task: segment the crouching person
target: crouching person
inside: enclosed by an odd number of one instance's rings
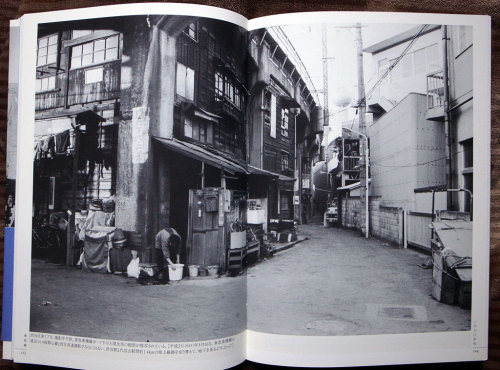
[[[181,237],[174,228],[164,228],[157,233],[155,237],[155,257],[159,272],[158,277],[158,281],[161,283],[168,283],[169,279],[168,274],[168,265],[171,265],[172,270],[176,269],[175,263],[180,263],[180,255]],[[176,262],[171,262],[174,257]]]

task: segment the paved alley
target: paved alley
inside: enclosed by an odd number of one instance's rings
[[[78,336],[132,341],[175,342],[205,340],[230,336],[242,332],[246,326],[245,304],[246,294],[246,276],[203,280],[184,280],[166,285],[154,285],[142,286],[133,279],[110,274],[91,273],[68,267],[54,265],[33,260],[32,274],[30,330],[37,332],[54,333]]]
[[[470,311],[440,303],[431,297],[432,269],[423,269],[417,265],[426,261],[427,256],[412,249],[403,249],[373,238],[364,239],[359,232],[337,228],[324,228],[319,225],[302,225],[299,234],[311,238],[288,250],[277,254],[272,258],[248,269],[248,329],[276,334],[305,335],[350,335],[404,333],[469,330],[470,326]]]

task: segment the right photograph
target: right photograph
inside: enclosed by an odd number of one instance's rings
[[[247,329],[262,333],[305,336],[336,336],[466,331],[471,330],[473,183],[473,32],[472,26],[425,24],[324,23],[274,26],[249,32],[247,123],[248,163],[253,174],[269,175],[270,181],[255,181],[266,176],[248,176],[247,224],[259,224],[263,237],[262,260],[247,269]]]

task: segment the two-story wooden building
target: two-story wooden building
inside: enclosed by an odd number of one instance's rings
[[[33,216],[49,219],[55,215],[66,217],[70,211],[70,227],[74,226],[74,212],[86,209],[92,200],[98,198],[108,198],[115,194],[117,169],[117,132],[120,104],[120,78],[123,36],[120,21],[101,20],[97,22],[91,21],[41,25],[39,29],[37,48],[36,77],[36,102],[35,127]],[[68,254],[68,263],[72,263],[75,256]]]
[[[216,265],[226,269],[226,250],[229,229],[236,220],[244,221],[246,200],[246,160],[245,102],[247,98],[246,77],[246,32],[236,25],[211,19],[173,16],[128,18],[125,28],[121,75],[121,124],[119,128],[116,224],[126,230],[135,230],[142,235],[142,259],[151,258],[155,233],[167,226],[177,229],[183,240],[181,261],[203,265]]]
[[[299,72],[286,53],[266,29],[261,29],[249,33],[249,80],[250,94],[248,106],[248,162],[250,166],[249,186],[250,198],[260,199],[260,202],[266,204],[267,219],[301,219],[302,212],[309,213],[311,200],[310,185],[312,160],[319,150],[319,146],[315,146],[317,133],[323,130],[321,108],[317,107],[309,89]]]

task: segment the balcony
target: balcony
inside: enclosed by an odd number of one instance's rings
[[[432,73],[427,75],[427,108],[426,119],[436,121],[444,121],[444,81],[443,70],[438,72]]]

